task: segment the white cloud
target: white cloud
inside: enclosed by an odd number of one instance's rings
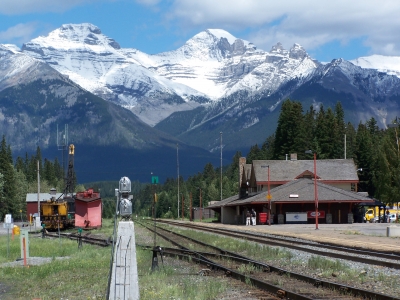
[[[26,41],[31,39],[37,30],[38,24],[34,22],[30,23],[21,23],[9,28],[8,29],[4,31],[0,31],[0,43],[11,43],[19,45],[20,44]]]
[[[376,53],[400,55],[400,41],[399,37],[400,27],[400,20],[399,16],[400,4],[399,0],[357,0],[353,1],[343,0],[328,1],[314,0],[295,1],[291,0],[270,1],[248,0],[204,0],[200,1],[194,0],[174,0],[173,5],[167,15],[167,19],[182,22],[184,26],[223,27],[226,29],[237,30],[251,27],[253,33],[247,38],[261,48],[267,50],[279,40],[288,48],[295,42],[302,44],[306,49],[311,50],[335,40],[345,43],[352,39],[364,37],[366,47],[371,47],[372,51]]]
[[[0,14],[9,15],[21,15],[30,13],[45,12],[63,12],[73,7],[87,3],[93,2],[96,0],[1,0],[0,5]]]

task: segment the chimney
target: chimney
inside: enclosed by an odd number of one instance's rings
[[[239,190],[240,190],[242,178],[243,176],[244,167],[246,163],[246,157],[240,157],[239,160]]]
[[[290,156],[290,160],[292,161],[297,160],[297,153],[291,153]]]

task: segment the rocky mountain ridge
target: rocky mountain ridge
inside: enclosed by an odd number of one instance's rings
[[[395,58],[371,56],[350,62],[342,59],[323,64],[311,58],[301,45],[295,44],[287,51],[279,42],[268,51],[260,50],[252,43],[236,37],[221,29],[209,29],[197,34],[176,50],[152,55],[133,49],[121,48],[117,41],[102,34],[99,28],[89,23],[64,25],[43,37],[39,37],[23,45],[22,49],[9,45],[1,45],[0,53],[7,62],[3,66],[19,65],[13,72],[14,83],[8,83],[7,74],[12,68],[0,67],[0,87],[14,84],[20,70],[19,82],[23,82],[28,69],[34,72],[35,64],[50,66],[79,86],[100,97],[130,110],[143,122],[190,144],[212,151],[219,147],[219,132],[224,132],[225,147],[233,150],[237,146],[244,148],[264,140],[268,135],[273,133],[281,101],[288,98],[301,101],[305,110],[311,105],[318,109],[320,105],[329,106],[340,100],[346,111],[347,119],[355,124],[374,117],[382,128],[400,112],[400,80]]]
[[[251,93],[267,92],[272,94],[283,83],[295,77],[302,77],[307,75],[319,65],[312,60],[301,46],[296,44],[287,52],[279,42],[270,52],[259,50],[252,43],[235,37],[223,30],[217,29],[206,30],[196,35],[177,50],[153,55],[146,54],[136,49],[122,49],[116,41],[102,34],[100,29],[91,23],[63,25],[45,37],[38,37],[23,45],[22,52],[48,64],[86,89],[96,95],[130,109],[142,120],[152,126],[169,116],[172,112],[190,110],[201,105],[206,106],[238,91],[246,90]]]

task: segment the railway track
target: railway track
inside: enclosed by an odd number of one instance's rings
[[[222,228],[213,228],[196,224],[190,224],[164,220],[157,220],[158,223],[168,224],[175,226],[214,233],[255,242],[271,246],[278,246],[303,251],[313,254],[320,255],[333,258],[350,260],[351,261],[396,269],[400,269],[400,249],[394,247],[392,250],[378,251],[367,250],[357,247],[348,247],[340,246],[328,243],[315,242],[299,239],[291,238],[270,234],[266,235],[248,232],[248,231],[229,230]]]
[[[64,238],[68,238],[72,240],[77,240],[75,241],[79,242],[79,238],[83,244],[84,243],[104,247],[110,246],[111,244],[110,238],[106,239],[93,237],[82,235],[81,236],[77,234],[71,233],[60,233],[60,237]],[[49,233],[45,233],[45,236],[53,238],[59,238],[59,234],[57,233],[51,233],[47,232]]]
[[[162,255],[167,255],[184,259],[204,265],[206,270],[216,270],[224,272],[225,275],[242,281],[257,287],[266,293],[265,295],[260,295],[258,299],[374,299],[378,300],[399,299],[394,297],[328,281],[320,278],[311,277],[296,273],[245,257],[237,254],[179,234],[162,227],[156,229],[157,234],[175,245],[179,249],[171,248],[162,248]],[[192,244],[196,251],[186,248],[186,244]],[[142,224],[149,230],[154,232],[153,227]],[[208,246],[209,252],[199,251],[201,246],[201,251]]]

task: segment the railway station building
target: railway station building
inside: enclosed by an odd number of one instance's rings
[[[242,157],[239,161],[239,183],[240,189],[236,195],[220,201],[216,201],[207,207],[219,214],[220,222],[224,224],[246,224],[246,212],[254,209],[257,214],[257,224],[268,224],[267,216],[269,207],[271,208],[271,224],[315,223],[316,212],[316,204],[318,204],[318,223],[334,224],[362,222],[362,214],[358,213],[359,203],[365,205],[369,203],[373,206],[374,200],[365,193],[358,192],[359,179],[356,166],[353,159],[299,160],[296,154],[292,154],[289,160],[253,160],[252,164],[246,164],[246,158]]]

